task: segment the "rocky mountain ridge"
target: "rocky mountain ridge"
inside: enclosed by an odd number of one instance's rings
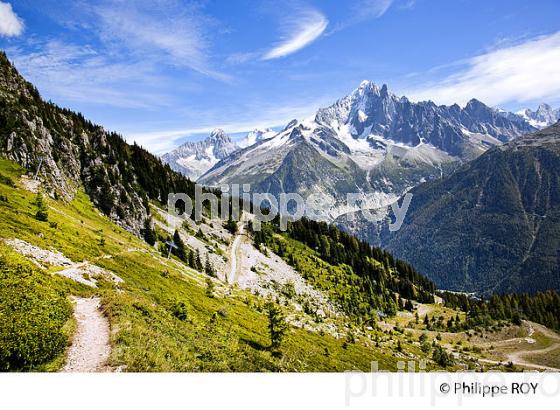
[[[219,161],[239,149],[239,148],[223,130],[218,128],[214,130],[207,138],[201,141],[192,142],[188,141],[172,151],[162,156],[162,160],[170,165],[172,169],[194,180],[195,180]]]
[[[85,119],[82,115],[44,101],[35,87],[21,77],[4,53],[0,53],[0,154],[28,169],[30,174],[38,173],[48,194],[55,197],[60,195],[69,202],[82,186],[98,208],[121,226],[138,235],[149,215],[148,199],[165,201],[169,192],[194,192],[194,184],[185,177],[173,171],[156,157],[137,145],[128,145],[120,135],[109,132]]]
[[[209,136],[204,140],[193,142],[188,141],[161,157],[164,162],[169,164],[171,168],[194,180],[196,180],[210,169],[221,160],[226,158],[241,148],[245,148],[265,139],[271,138],[278,133],[270,128],[262,129],[255,129],[251,131],[243,138],[235,142],[221,129],[218,128],[213,130]]]
[[[499,111],[473,99],[463,108],[457,106],[438,106],[431,102],[416,103],[390,93],[386,85],[379,87],[370,81],[363,81],[357,89],[328,107],[318,110],[315,117],[300,122],[295,120],[274,137],[240,150],[219,162],[199,179],[201,183],[209,185],[248,183],[254,192],[268,192],[277,195],[283,192],[296,192],[307,198],[312,197],[319,206],[311,211],[315,216],[331,221],[341,216],[361,209],[383,207],[393,202],[405,192],[423,182],[448,174],[462,163],[472,160],[488,149],[535,129],[520,117],[505,118]],[[358,204],[348,204],[345,197],[351,192],[359,196]]]

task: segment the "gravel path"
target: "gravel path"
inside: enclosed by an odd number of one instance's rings
[[[533,335],[535,328],[544,335],[554,340],[552,344],[546,348],[534,350],[520,350],[512,352],[506,355],[507,358],[505,362],[511,361],[513,364],[539,370],[556,371],[560,370],[560,369],[548,366],[540,365],[530,362],[530,360],[524,358],[524,356],[545,354],[556,349],[560,348],[560,337],[558,334],[542,325],[530,322],[525,322],[529,324],[529,336]],[[479,359],[479,361],[487,363],[496,364],[503,363],[495,360],[485,359]],[[509,341],[515,340],[528,341],[529,337],[525,338],[521,338],[508,340]]]
[[[230,271],[227,280],[229,284],[234,284],[238,276],[237,272],[238,270],[238,249],[242,238],[244,227],[244,219],[242,214],[241,216],[238,231],[233,241],[232,246],[230,252]]]
[[[96,297],[92,298],[85,298],[75,297],[73,299],[75,307],[74,316],[77,321],[77,330],[72,344],[69,350],[66,364],[62,371],[65,372],[93,372],[102,371],[105,363],[109,356],[110,352],[109,337],[110,333],[108,320],[104,317],[100,311],[100,299]]]

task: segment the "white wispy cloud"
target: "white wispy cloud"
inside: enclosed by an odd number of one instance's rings
[[[226,57],[225,61],[229,64],[234,65],[241,64],[245,63],[249,61],[258,59],[262,54],[261,52],[256,51],[254,52],[237,52],[230,55]]]
[[[328,21],[326,17],[318,10],[311,8],[303,8],[295,12],[284,18],[281,25],[281,29],[284,35],[281,41],[261,57],[262,60],[269,60],[284,57],[294,53],[309,45],[321,36],[327,27]]]
[[[14,12],[10,3],[0,2],[0,36],[13,37],[18,36],[22,34],[24,29],[24,24],[22,19]]]
[[[169,84],[173,80],[165,76],[164,67],[178,68],[185,72],[181,87],[186,88],[193,75],[201,75],[223,81],[231,81],[230,77],[212,69],[208,53],[211,46],[207,33],[216,23],[211,18],[207,18],[198,6],[186,5],[177,0],[100,0],[96,2],[77,0],[61,6],[65,13],[58,9],[51,16],[73,33],[79,31],[80,37],[88,39],[80,44],[63,35],[56,38],[29,38],[25,43],[7,50],[9,56],[24,75],[38,86],[39,90],[49,98],[60,100],[110,106],[122,108],[140,108],[150,110],[170,106],[176,99],[176,88]]]
[[[124,108],[147,108],[165,105],[166,98],[155,91],[137,86],[148,84],[155,86],[159,85],[159,79],[150,65],[143,62],[117,62],[96,51],[92,48],[70,44],[55,40],[37,43],[33,48],[7,48],[8,55],[24,76],[38,86],[40,90],[51,98],[107,105]]]
[[[202,13],[196,4],[188,4],[175,0],[158,0],[154,1],[136,0],[107,0],[101,4],[92,7],[93,13],[99,18],[98,33],[103,41],[118,48],[125,49],[129,53],[152,59],[156,58],[168,65],[187,67],[204,75],[225,81],[231,80],[229,76],[212,69],[209,63],[208,52],[210,44],[208,31],[216,24],[211,18]]]
[[[355,18],[363,20],[371,18],[378,18],[385,14],[392,4],[394,0],[358,0],[352,7],[354,12]]]
[[[560,93],[560,32],[529,39],[514,45],[510,45],[491,50],[485,53],[458,63],[458,70],[439,81],[414,87],[408,90],[407,94],[414,100],[431,100],[441,104],[449,104],[454,103],[463,104],[474,97],[492,105],[516,102],[530,102],[551,100],[557,100]]]
[[[348,8],[349,12],[348,16],[337,23],[326,35],[330,36],[348,28],[352,26],[372,19],[376,19],[382,17],[391,7],[396,0],[354,0]]]

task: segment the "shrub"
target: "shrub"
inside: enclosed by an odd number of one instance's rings
[[[16,185],[13,180],[9,177],[2,174],[0,174],[0,183],[1,183],[10,187],[15,188],[16,186]]]
[[[234,220],[230,217],[223,225],[223,227],[227,230],[232,234],[233,234],[237,233],[238,229],[238,223]]]
[[[453,359],[449,353],[442,347],[438,345],[436,345],[433,350],[432,359],[438,364],[443,367],[447,367],[453,364]]]
[[[51,282],[51,278],[43,273],[38,271],[32,265],[0,247],[0,371],[9,371],[30,369],[47,362],[53,359],[62,352],[67,344],[67,337],[63,331],[63,327],[72,314],[72,307],[62,292],[57,291]]]
[[[40,221],[44,222],[48,221],[48,208],[41,193],[38,193],[35,200],[35,204],[37,208],[37,211],[35,215],[35,218]]]
[[[432,348],[431,344],[427,341],[423,341],[425,342],[422,342],[420,347],[423,353],[429,353]]]
[[[183,302],[176,302],[172,307],[171,311],[173,315],[174,316],[178,319],[182,321],[186,321],[188,318],[188,310],[186,304]]]
[[[284,296],[288,299],[293,299],[296,295],[295,286],[293,282],[286,282],[282,287],[281,291]]]

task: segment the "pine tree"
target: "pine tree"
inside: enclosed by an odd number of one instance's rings
[[[207,258],[206,261],[204,269],[206,274],[210,275],[208,276],[216,277],[216,274],[210,262],[209,258]]]
[[[179,259],[185,262],[188,262],[188,258],[185,245],[178,231],[179,230],[175,230],[173,237],[173,241],[177,247],[172,250],[172,251]]]
[[[409,311],[411,311],[415,308],[414,307],[411,300],[409,299],[407,299],[406,304],[405,302],[404,308]]]
[[[37,208],[37,211],[35,215],[35,219],[44,222],[48,221],[48,208],[41,193],[37,193],[35,200],[35,204]]]
[[[283,313],[279,306],[272,301],[268,301],[265,307],[266,307],[269,324],[268,325],[271,342],[271,348],[276,349],[279,347],[286,332],[288,327]]]
[[[450,354],[443,348],[439,345],[435,344],[434,349],[432,356],[432,359],[438,364],[443,367],[447,367],[453,364],[453,360]]]
[[[154,246],[156,241],[156,236],[155,232],[152,227],[152,223],[151,219],[146,219],[144,223],[144,227],[142,231],[142,234],[144,239],[149,245]]]
[[[203,269],[204,268],[201,260],[200,252],[197,248],[196,252],[195,265],[196,265],[195,269],[199,271],[202,271]]]
[[[197,269],[196,261],[196,257],[194,252],[189,252],[188,255],[188,266],[192,268],[193,269]]]

